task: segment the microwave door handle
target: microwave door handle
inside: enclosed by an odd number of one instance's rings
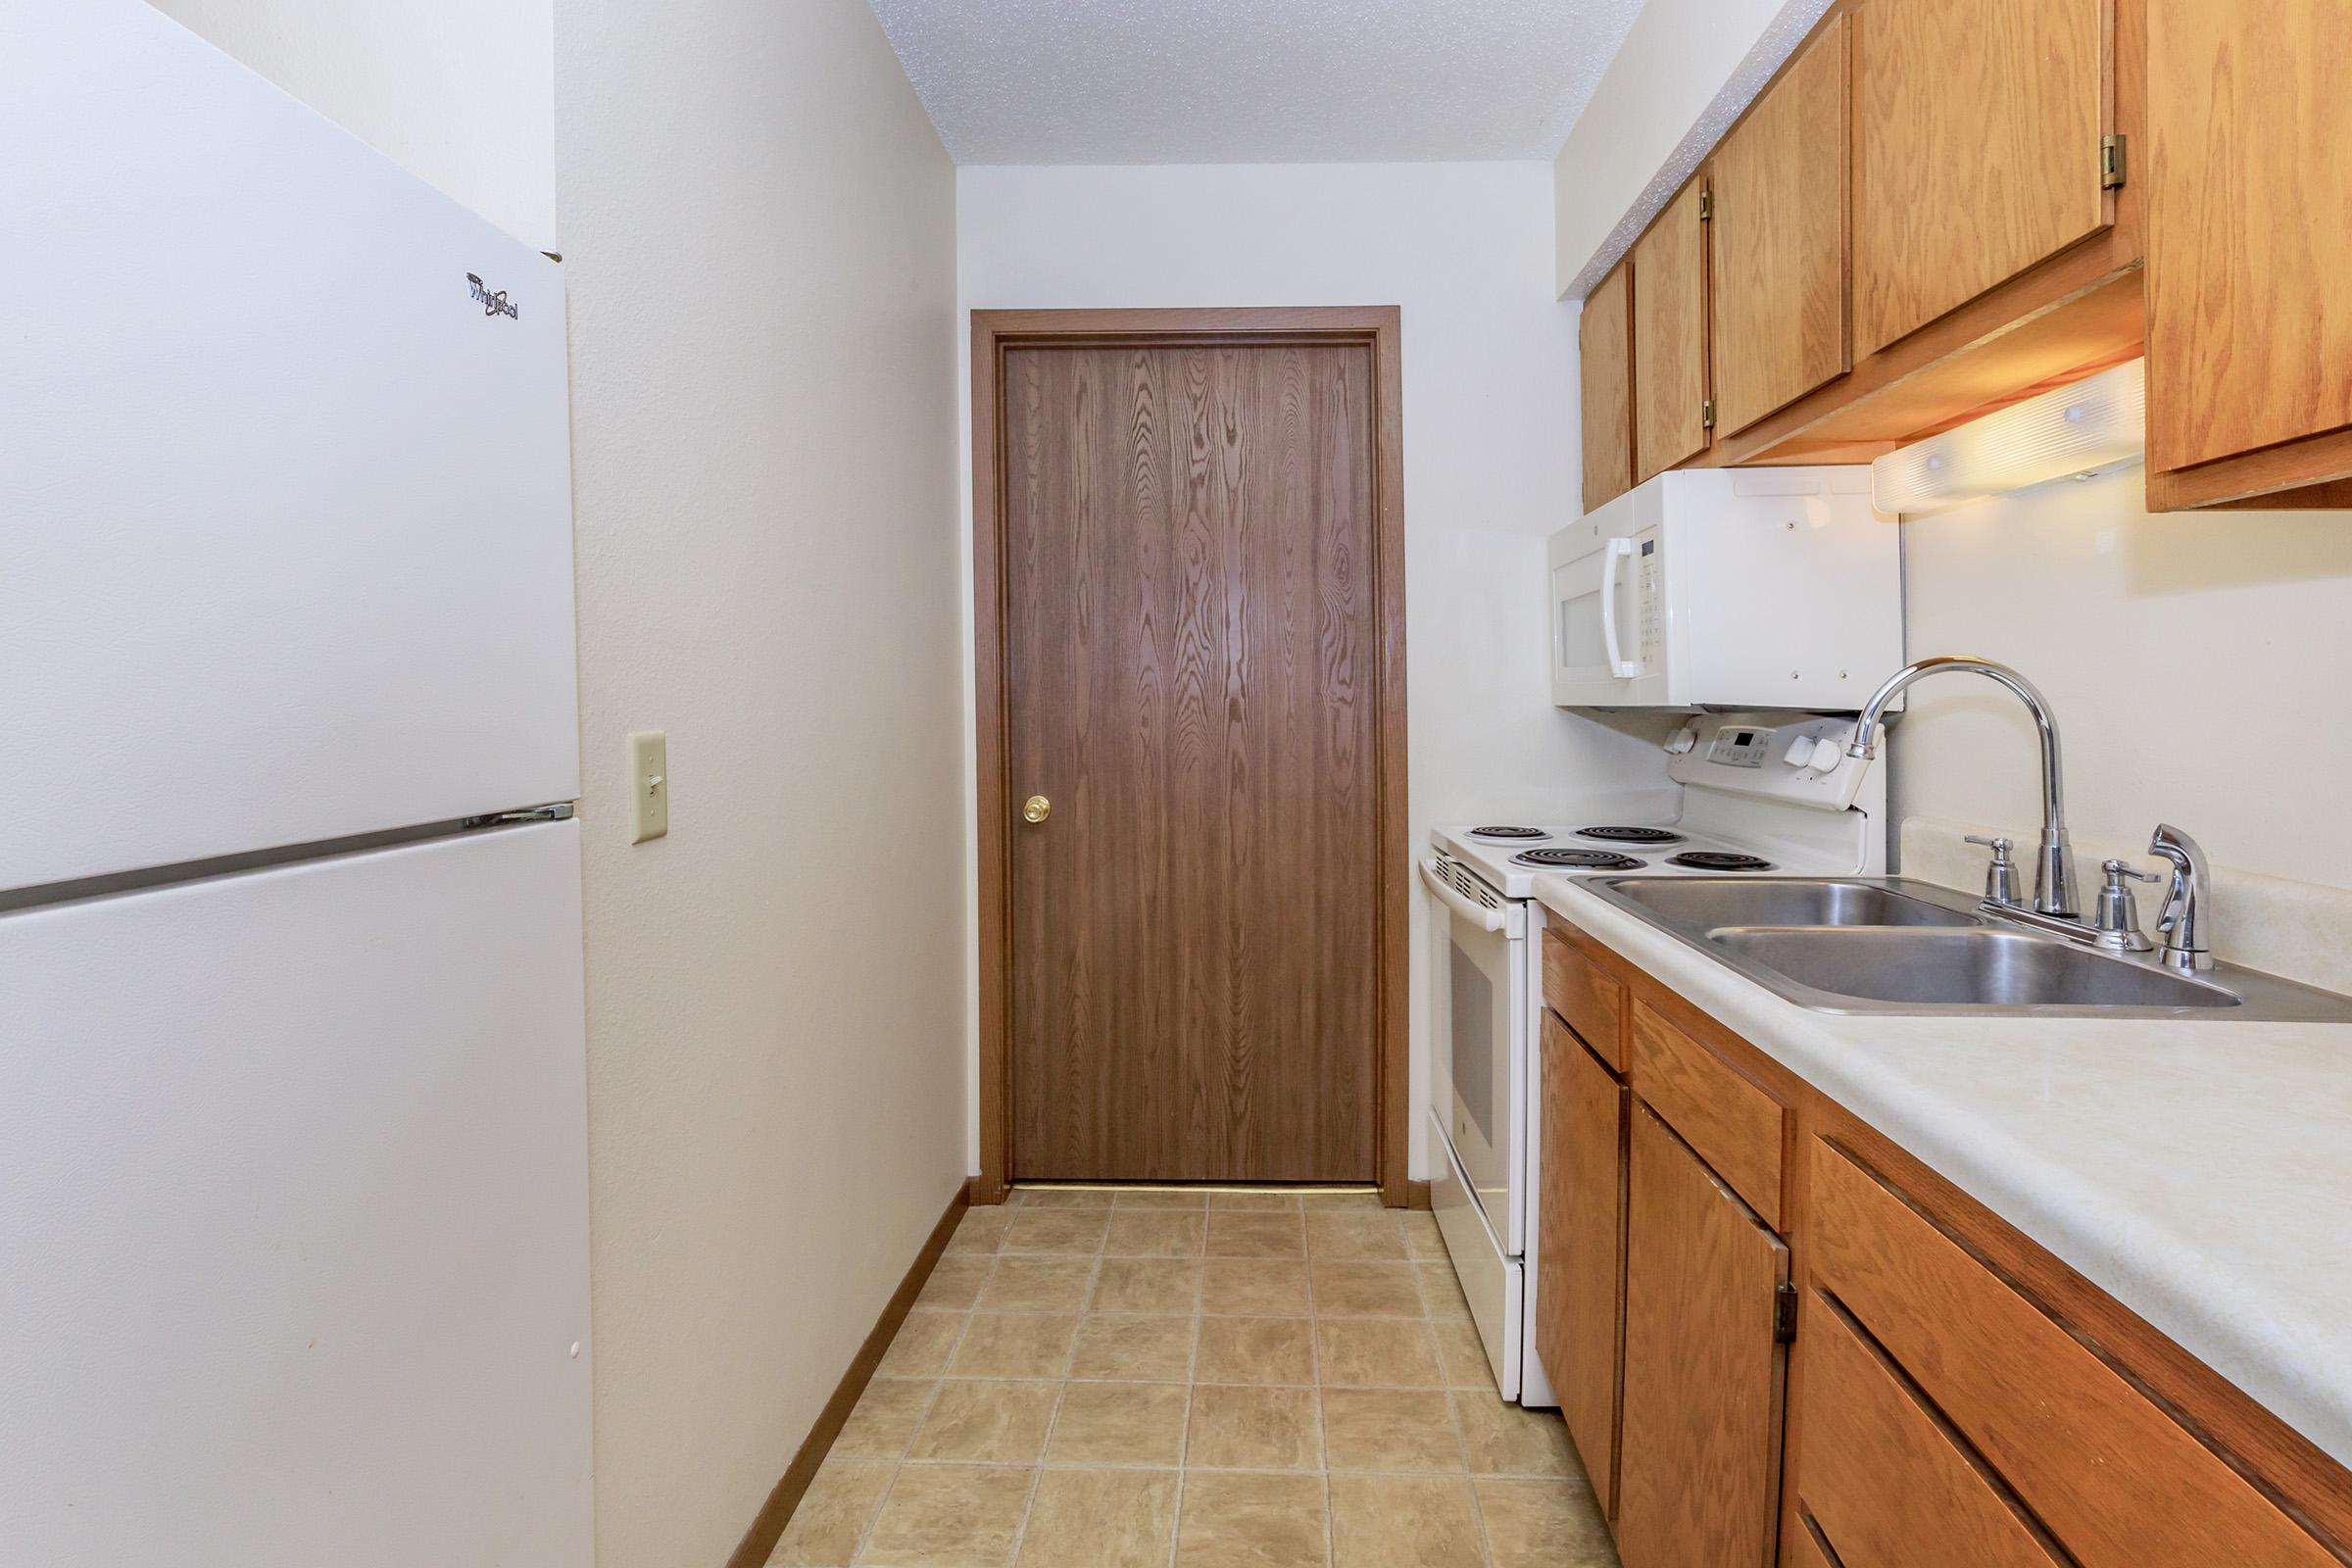
[[[1435,860],[1419,861],[1420,872],[1426,887],[1455,915],[1481,930],[1491,933],[1502,930],[1507,918],[1505,910],[1486,908],[1474,904],[1438,873]]]
[[[1619,582],[1619,563],[1632,555],[1634,547],[1633,539],[1620,537],[1608,540],[1604,553],[1604,566],[1601,585],[1603,640],[1611,674],[1619,678],[1634,678],[1642,674],[1642,664],[1623,658],[1617,625],[1616,601]]]

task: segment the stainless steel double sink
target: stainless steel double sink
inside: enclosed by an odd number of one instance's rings
[[[1822,1012],[1890,1015],[2006,1015],[2352,1022],[2352,999],[2225,963],[2190,976],[2141,956],[2112,954],[2009,924],[1980,910],[1975,901],[1937,885],[1901,878],[1601,877],[1580,879],[1591,892],[1799,1005]]]

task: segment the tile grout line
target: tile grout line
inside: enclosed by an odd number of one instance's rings
[[[1303,1206],[1300,1215],[1301,1269],[1304,1280],[1308,1328],[1315,1384],[1317,1431],[1321,1461],[1319,1479],[1322,1501],[1323,1557],[1327,1568],[1336,1563],[1336,1525],[1331,1481],[1332,1477],[1324,1375],[1320,1351],[1321,1324],[1314,1289],[1312,1235]]]
[[[939,1399],[946,1380],[945,1374],[970,1331],[974,1313],[965,1312],[962,1324],[941,1364],[940,1374],[933,1381],[922,1410],[902,1445],[898,1458],[892,1461],[891,1474],[854,1544],[849,1559],[853,1565],[863,1561],[874,1531],[906,1466],[913,1446]],[[994,1275],[999,1254],[991,1252],[975,1300]],[[906,1330],[903,1322],[899,1332]]]

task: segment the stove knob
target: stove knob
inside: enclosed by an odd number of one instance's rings
[[[1686,724],[1666,741],[1665,750],[1672,755],[1683,755],[1694,750],[1698,732],[1695,724]]]
[[[1803,769],[1814,765],[1814,747],[1811,737],[1799,735],[1791,744],[1782,760],[1786,765],[1793,769]]]
[[[1844,760],[1844,749],[1835,737],[1822,737],[1814,743],[1811,766],[1820,773],[1827,774],[1836,770]]]

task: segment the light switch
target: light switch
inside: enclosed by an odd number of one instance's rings
[[[665,732],[657,731],[629,733],[627,741],[631,801],[631,843],[640,843],[664,836],[667,831],[669,788],[667,773]]]

